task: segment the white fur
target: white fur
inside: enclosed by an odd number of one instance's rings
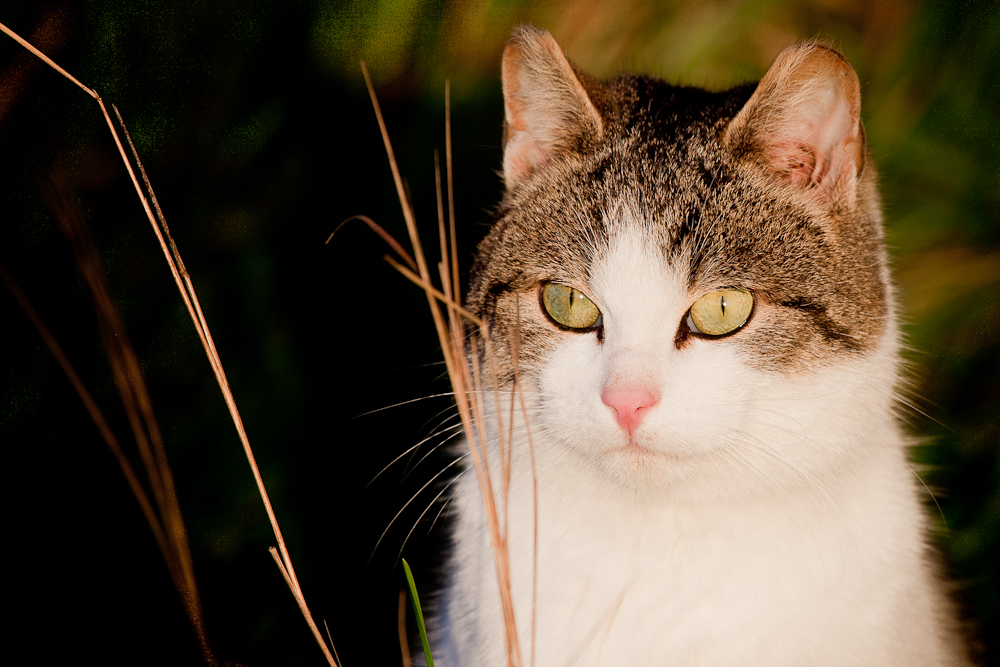
[[[569,665],[949,665],[939,623],[942,606],[924,554],[924,521],[892,408],[897,358],[896,330],[891,322],[878,349],[860,357],[794,374],[756,370],[742,361],[734,338],[695,341],[679,349],[673,344],[677,326],[697,294],[690,294],[683,275],[663,264],[646,239],[642,218],[622,214],[610,245],[591,266],[591,284],[583,287],[603,312],[606,336],[602,345],[594,334],[568,334],[547,361],[537,387],[528,387],[529,423],[536,454],[538,490],[537,607],[532,606],[534,512],[528,448],[523,424],[517,429],[509,514],[511,576],[523,663],[543,667]],[[457,521],[449,584],[441,601],[436,660],[443,665],[506,665],[497,576],[475,475],[470,471],[459,483],[454,504]],[[640,450],[625,451],[628,439],[599,395],[606,381],[621,380],[655,384],[662,395],[634,435]],[[748,327],[769,315],[762,304]],[[534,612],[536,647],[531,645]]]

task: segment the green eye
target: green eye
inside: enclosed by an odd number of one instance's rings
[[[734,332],[746,323],[753,309],[754,299],[749,291],[737,289],[728,289],[712,292],[701,297],[690,308],[687,319],[687,325],[693,332],[714,336],[720,336]]]
[[[548,315],[558,324],[569,329],[588,329],[600,324],[601,313],[594,303],[585,295],[577,289],[557,283],[547,283],[543,286],[541,294],[543,306]]]

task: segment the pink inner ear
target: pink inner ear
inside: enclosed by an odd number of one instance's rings
[[[828,192],[836,186],[846,167],[859,167],[854,162],[851,148],[858,139],[857,123],[848,98],[849,93],[838,76],[839,72],[831,72],[822,83],[800,99],[794,101],[783,122],[778,122],[766,142],[769,146],[768,157],[773,169],[795,186],[805,188],[819,188]]]
[[[546,154],[531,135],[524,131],[512,131],[511,136],[505,149],[503,164],[507,180],[512,183],[522,180],[528,176],[546,161]]]
[[[505,65],[510,64],[503,70],[503,80],[505,92],[505,119],[507,126],[507,139],[504,151],[504,170],[507,180],[512,183],[527,177],[546,161],[546,154],[531,130],[530,108],[520,97],[522,90],[520,79],[519,54],[511,48],[505,56]]]
[[[786,49],[780,54],[760,82],[753,95],[726,130],[725,141],[738,152],[749,150],[772,171],[789,184],[818,198],[832,199],[844,195],[853,201],[856,180],[864,165],[864,135],[860,122],[860,88],[855,72],[837,51],[821,43],[809,42]]]
[[[582,135],[600,136],[602,129],[601,119],[569,62],[549,33],[526,27],[519,30],[505,50],[502,62],[502,74],[505,108],[504,176],[508,189],[525,179]]]
[[[795,187],[808,188],[821,168],[817,163],[816,154],[812,147],[802,142],[793,140],[774,143],[768,160],[775,171]],[[822,158],[818,161],[822,164]]]

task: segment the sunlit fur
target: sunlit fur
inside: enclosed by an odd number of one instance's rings
[[[640,223],[632,221],[597,262],[589,291],[602,310],[610,332],[602,345],[595,336],[567,334],[526,396],[540,489],[536,665],[774,664],[819,665],[950,664],[947,639],[938,629],[944,611],[924,555],[923,520],[891,407],[895,368],[895,336],[890,333],[873,353],[795,377],[775,377],[746,366],[726,340],[698,340],[679,350],[672,345],[675,329],[692,299],[681,280],[645,250]],[[460,514],[440,664],[503,665],[505,661],[496,573],[474,476],[460,480],[454,510]],[[509,520],[513,585],[522,651],[530,652],[533,518],[526,433],[518,428]],[[605,376],[641,374],[661,385],[664,394],[635,434],[635,452],[598,396]]]
[[[512,478],[506,512],[513,596],[523,664],[549,665],[930,665],[967,664],[926,539],[926,523],[893,405],[898,378],[898,340],[872,170],[847,154],[815,158],[838,161],[837,183],[787,183],[726,143],[724,131],[753,91],[741,88],[715,98],[633,78],[558,88],[592,97],[602,122],[576,122],[586,105],[551,120],[544,107],[534,109],[517,67],[564,77],[566,68],[534,66],[558,48],[546,33],[524,29],[504,56],[504,82],[518,80],[518,112],[536,114],[533,122],[576,123],[565,132],[591,132],[591,138],[548,152],[523,138],[507,150],[531,152],[507,157],[517,165],[496,227],[480,249],[470,302],[491,323],[500,374],[500,410],[486,397],[494,476],[498,474],[497,434],[513,435]],[[445,587],[433,622],[436,662],[443,665],[507,665],[496,569],[476,478],[467,473],[457,482],[451,508],[455,528]],[[723,287],[753,290],[757,304],[748,325],[729,336],[711,339],[686,334],[683,323],[693,301]],[[592,298],[604,317],[602,330],[579,333],[554,327],[539,307],[538,286],[551,279],[576,287]],[[629,115],[646,109],[643,85],[655,92],[647,108],[687,93],[706,108],[666,146],[657,145],[655,117],[649,135],[632,133]],[[660,398],[629,437],[601,396],[608,385],[649,387]],[[508,424],[515,351],[526,407]],[[830,57],[825,46],[806,45],[792,63]],[[856,138],[857,115],[836,122]],[[726,176],[727,185],[697,175],[707,172]],[[836,107],[850,114],[855,102]]]

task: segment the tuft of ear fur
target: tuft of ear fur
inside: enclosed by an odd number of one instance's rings
[[[575,71],[550,33],[528,25],[518,27],[503,53],[502,74],[505,114],[503,171],[507,190],[511,190],[560,152],[580,142],[599,139],[603,132],[603,122]]]
[[[860,119],[860,85],[854,69],[836,49],[820,41],[810,41],[787,48],[781,52],[760,82],[750,99],[724,131],[723,142],[735,155],[758,162],[793,186],[809,191],[814,197],[830,202],[845,195],[852,204],[865,157],[865,135]]]

